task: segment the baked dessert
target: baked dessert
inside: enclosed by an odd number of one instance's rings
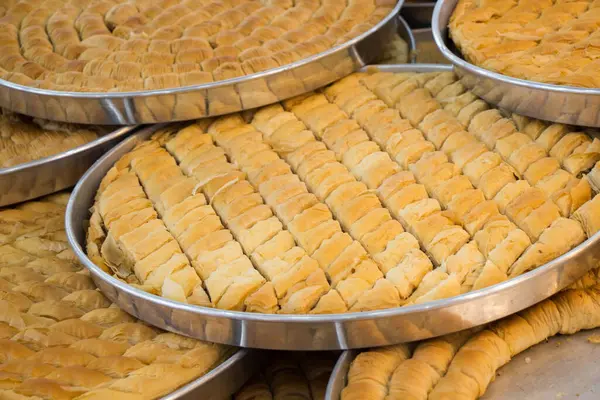
[[[233,353],[233,349],[226,346],[202,342],[156,329],[136,320],[113,304],[96,288],[86,269],[81,266],[68,244],[64,228],[64,213],[69,194],[63,193],[0,210],[0,233],[2,244],[0,248],[0,372],[0,399],[148,399],[161,397],[208,372]]]
[[[500,368],[518,354],[556,334],[572,334],[580,330],[600,327],[600,311],[598,307],[600,296],[600,286],[598,282],[586,289],[571,289],[560,293],[532,307],[485,327],[458,333],[410,345],[403,344],[366,351],[359,354],[350,365],[346,385],[341,393],[341,400],[358,399],[445,399],[476,399],[482,396]]]
[[[0,109],[0,168],[5,168],[57,154],[85,144],[95,139],[103,132],[96,130],[73,125],[62,124],[29,118]]]
[[[148,292],[192,304],[244,311],[274,313],[333,313],[382,309],[446,298],[498,283],[540,266],[575,247],[600,228],[597,196],[599,162],[598,140],[555,124],[551,125],[514,116],[508,119],[466,90],[452,73],[366,73],[356,73],[324,89],[250,112],[166,128],[121,158],[104,178],[97,193],[88,234],[87,255],[104,270]]]
[[[293,352],[268,352],[264,355],[267,361],[265,366],[233,396],[232,400],[267,400],[295,398],[309,400],[324,400],[326,388],[338,354],[334,352],[309,352],[301,355]]]
[[[63,0],[46,2],[41,6],[33,0],[18,0],[7,4],[0,13],[0,32],[2,51],[0,59],[0,78],[26,86],[63,91],[119,92],[161,89],[200,84],[243,76],[285,65],[332,48],[365,32],[388,15],[395,5],[393,0],[354,0],[343,2],[329,0],[273,1],[233,0],[198,1],[189,0],[169,1],[100,1],[87,0],[72,2]]]
[[[600,88],[600,83],[596,58],[597,46],[595,41],[599,33],[596,26],[597,16],[597,2],[590,0],[564,3],[547,1],[537,2],[508,2],[500,0],[481,2],[470,0],[459,0],[450,20],[450,36],[467,60],[478,66],[513,77],[551,84],[592,88]]]

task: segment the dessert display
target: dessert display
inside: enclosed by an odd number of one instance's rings
[[[0,168],[7,168],[60,153],[88,143],[97,138],[101,132],[95,128],[86,128],[74,125],[62,124],[35,119],[32,120],[24,116],[16,114],[0,109]]]
[[[300,354],[287,352],[268,352],[266,358],[269,360],[264,368],[246,383],[231,399],[236,400],[281,399],[301,398],[307,400],[324,400],[326,388],[336,360],[337,353],[329,352],[311,352]]]
[[[134,0],[130,1],[70,1],[62,0],[45,2],[42,6],[31,0],[16,0],[0,8],[0,34],[1,40],[0,79],[31,87],[73,92],[127,92],[181,87],[231,79],[283,66],[330,49],[362,34],[377,24],[391,12],[395,5],[393,0],[352,0],[345,2],[330,0],[278,0],[274,1],[236,0],[197,1],[193,0],[165,1]]]
[[[226,346],[203,342],[160,330],[142,323],[112,304],[95,286],[87,270],[82,267],[68,244],[64,228],[64,211],[70,194],[60,193],[13,207],[0,210],[0,387],[0,399],[148,399],[159,398],[209,372],[232,354],[234,350]]]
[[[532,2],[510,2],[499,0],[481,2],[469,0],[459,0],[450,20],[449,29],[450,36],[467,61],[487,69],[513,77],[550,84],[590,88],[600,88],[598,61],[595,55],[598,51],[596,40],[598,36],[597,23],[598,5],[596,1],[554,2],[550,1]]]
[[[341,393],[341,400],[370,398],[368,399],[476,399],[483,396],[499,369],[519,353],[557,334],[572,334],[585,329],[600,327],[600,283],[596,283],[588,288],[570,289],[525,310],[482,328],[470,330],[414,344],[378,348],[360,353],[351,364],[347,376],[347,383]]]
[[[164,128],[117,161],[104,177],[97,192],[87,236],[87,256],[103,270],[136,287],[159,296],[194,305],[258,313],[315,314],[378,310],[446,298],[493,285],[538,267],[571,250],[599,230],[600,153],[598,140],[559,124],[548,124],[514,115],[507,118],[465,89],[452,72],[418,73],[367,72],[354,74],[316,93],[311,93],[254,111]]]

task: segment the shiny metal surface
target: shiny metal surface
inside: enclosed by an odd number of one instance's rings
[[[416,52],[415,56],[417,63],[423,63],[442,64],[446,65],[450,63],[444,56],[438,48],[434,40],[431,28],[423,28],[419,29],[413,29],[412,33],[414,37],[416,45]]]
[[[522,115],[555,122],[592,127],[600,127],[600,89],[592,89],[546,84],[514,78],[484,69],[465,61],[454,47],[448,36],[448,22],[458,0],[439,0],[435,8],[432,21],[432,28],[435,40],[442,53],[454,65],[456,73],[461,77],[461,81],[476,94],[488,102],[502,108]]]
[[[142,130],[126,139],[95,163],[79,182],[72,194],[66,212],[66,229],[69,241],[78,257],[89,270],[95,282],[107,297],[129,313],[151,324],[167,330],[204,340],[243,347],[288,350],[330,350],[360,348],[386,345],[423,339],[446,334],[489,322],[521,310],[550,296],[573,282],[600,262],[598,247],[600,232],[566,254],[530,272],[500,284],[454,297],[423,304],[377,311],[328,315],[269,315],[220,310],[188,305],[152,295],[130,286],[102,271],[88,259],[83,249],[85,245],[85,225],[98,185],[105,174],[119,158],[149,136],[161,126],[156,126]],[[450,66],[406,64],[367,67],[391,72],[410,71],[428,72],[450,70]]]
[[[86,144],[58,154],[7,168],[0,168],[0,207],[9,205],[29,200],[65,189],[76,184],[78,180],[97,159],[131,132],[136,127],[122,127],[97,139]]]
[[[600,386],[598,379],[600,372],[600,345],[589,343],[588,338],[592,335],[596,336],[600,335],[600,329],[584,331],[568,336],[558,335],[528,349],[514,357],[510,362],[498,370],[495,379],[480,400],[511,400],[516,399],[539,400],[555,399],[568,400],[592,400],[597,399]],[[346,380],[350,365],[359,353],[355,350],[345,351],[339,358],[328,382],[325,400],[339,400],[343,389],[346,385]]]
[[[419,1],[415,2],[405,2],[401,10],[401,15],[413,29],[430,27],[431,25],[433,11],[436,4],[435,1],[426,2],[424,1]]]
[[[75,123],[113,125],[127,125],[157,123],[193,119],[224,114],[259,107],[314,90],[343,77],[363,66],[376,61],[386,43],[390,42],[397,30],[398,22],[396,16],[405,0],[398,0],[396,6],[383,20],[366,32],[347,42],[329,50],[281,67],[242,77],[205,84],[179,88],[134,92],[98,93],[64,92],[33,88],[0,80],[0,106],[16,112],[41,118]]]
[[[234,354],[214,369],[205,375],[193,381],[162,398],[162,400],[225,400],[230,398],[252,375],[262,362],[262,357],[260,353],[256,351],[245,349],[241,349]]]

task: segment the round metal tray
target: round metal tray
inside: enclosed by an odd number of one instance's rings
[[[258,107],[314,90],[341,78],[367,64],[375,61],[385,45],[397,31],[398,21],[396,17],[405,0],[398,0],[393,10],[381,21],[366,32],[347,42],[326,51],[284,66],[251,75],[205,84],[177,88],[135,92],[95,93],[65,92],[33,88],[1,80],[0,106],[24,114],[46,119],[88,124],[123,125],[143,124],[186,120],[219,115]]]
[[[546,84],[511,77],[487,70],[465,61],[448,37],[448,23],[458,0],[439,0],[434,10],[432,22],[432,28],[435,41],[443,54],[454,66],[464,85],[471,88],[473,92],[486,101],[504,109],[523,115],[539,119],[568,124],[592,127],[600,127],[600,89],[592,89]]]
[[[259,352],[246,349],[241,349],[215,368],[203,376],[193,381],[162,398],[162,400],[194,400],[198,399],[209,400],[226,400],[243,386],[262,362],[263,358]]]
[[[588,342],[589,336],[600,334],[600,328],[590,331],[584,331],[568,336],[558,335],[551,338],[547,341],[534,346],[517,355],[507,364],[500,369],[494,381],[480,399],[485,400],[502,400],[515,399],[542,400],[551,399],[574,400],[590,400],[597,399],[600,386],[598,379],[600,372],[600,346]],[[351,364],[360,351],[350,350],[341,354],[332,372],[326,391],[326,400],[339,400],[343,389],[347,384],[347,375]]]
[[[455,297],[422,304],[369,312],[326,315],[274,315],[239,312],[200,307],[177,302],[146,293],[123,282],[104,272],[88,259],[84,251],[86,234],[85,228],[97,189],[102,178],[118,159],[162,126],[158,125],[142,130],[123,141],[95,163],[76,186],[70,198],[66,213],[66,229],[69,241],[81,262],[89,269],[96,284],[108,298],[136,317],[160,328],[207,341],[230,344],[243,347],[288,350],[335,350],[380,346],[423,339],[446,334],[489,322],[517,312],[546,298],[572,283],[600,261],[597,245],[600,240],[600,232],[566,254],[532,271],[502,283]],[[368,68],[394,72],[416,72],[449,71],[446,65],[399,65],[373,66]]]
[[[86,144],[58,154],[6,168],[0,168],[0,207],[18,203],[29,200],[65,189],[76,184],[78,180],[93,163],[102,155],[121,140],[129,133],[133,131],[136,127],[123,127],[104,135]]]

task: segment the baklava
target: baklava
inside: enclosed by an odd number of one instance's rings
[[[394,0],[351,0],[347,2],[332,0],[285,0],[263,1],[251,0],[101,1],[90,0],[74,1],[59,0],[40,3],[33,0],[16,0],[0,8],[0,78],[14,83],[37,88],[77,92],[125,92],[162,89],[201,84],[244,76],[286,65],[340,45],[370,29],[390,14],[395,5]]]
[[[459,0],[450,20],[449,26],[450,37],[467,60],[478,66],[513,77],[550,84],[591,88],[600,88],[599,65],[597,58],[600,48],[596,40],[600,34],[598,27],[598,2],[590,0],[567,2],[542,1],[538,2],[523,2],[496,0],[482,2],[471,0]]]
[[[431,301],[490,286],[534,269],[571,250],[600,229],[600,201],[594,195],[600,185],[598,141],[580,132],[516,116],[506,117],[466,90],[451,72],[419,73],[356,73],[322,90],[246,113],[165,128],[122,157],[102,180],[93,205],[87,244],[87,255],[104,270],[150,293],[200,306],[263,313],[334,313],[375,310]]]
[[[63,193],[0,210],[0,393],[1,399],[151,399],[163,397],[183,385],[209,372],[232,354],[234,350],[226,346],[203,342],[160,330],[140,322],[110,302],[95,286],[87,270],[82,267],[68,244],[64,227],[65,210],[69,195]]]

